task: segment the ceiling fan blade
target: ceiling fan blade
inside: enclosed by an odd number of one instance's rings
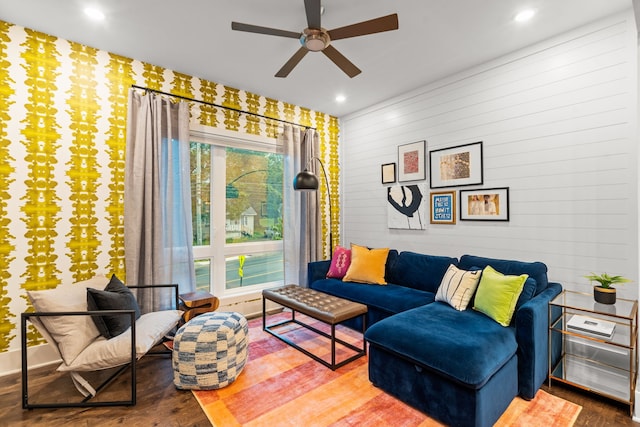
[[[328,31],[331,40],[336,40],[360,36],[393,30],[397,30],[399,27],[397,14],[392,14],[386,16],[342,27]]]
[[[293,69],[302,59],[306,55],[308,51],[305,47],[301,47],[284,65],[275,75],[275,77],[287,77],[288,75]]]
[[[304,0],[305,8],[308,26],[308,28],[315,29],[321,29],[321,0]]]
[[[254,25],[235,22],[231,23],[232,30],[236,30],[241,31],[261,34],[293,38],[299,39],[302,35],[301,33],[259,26]]]
[[[331,45],[328,45],[322,52],[329,58],[343,71],[350,77],[352,78],[361,73],[361,70],[358,68],[337,50]]]

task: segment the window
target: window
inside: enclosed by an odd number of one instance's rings
[[[191,142],[191,175],[194,255],[195,260],[197,289],[210,291],[217,295],[231,294],[244,291],[248,288],[253,289],[282,284],[284,275],[282,234],[283,182],[283,156],[275,152],[275,146],[245,149],[214,142]]]

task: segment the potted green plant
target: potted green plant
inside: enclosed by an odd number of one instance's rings
[[[631,282],[631,280],[618,275],[612,276],[606,273],[598,274],[592,273],[589,275],[583,276],[592,282],[594,281],[600,284],[594,286],[594,297],[595,301],[604,304],[615,304],[616,300],[616,289],[611,285]]]

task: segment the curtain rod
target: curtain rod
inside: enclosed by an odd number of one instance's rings
[[[269,117],[248,111],[226,106],[221,105],[205,101],[187,97],[180,95],[173,94],[150,88],[140,86],[136,85],[131,85],[132,88],[149,91],[171,97],[174,97],[189,101],[200,103],[207,105],[225,109],[262,118],[264,119],[277,121],[279,122],[293,125],[307,129],[311,129],[316,130],[316,127],[307,126],[277,118]]]

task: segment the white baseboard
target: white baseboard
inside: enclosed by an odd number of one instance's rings
[[[28,368],[30,369],[60,363],[61,360],[57,352],[47,344],[27,348],[28,356]],[[21,372],[22,371],[21,350],[17,349],[2,353],[0,353],[0,376],[4,376]]]
[[[234,311],[243,314],[245,317],[250,318],[257,317],[262,315],[262,291],[253,291],[255,292],[245,294],[227,297],[222,297],[220,300],[220,306],[217,311]],[[267,300],[266,310],[269,312],[282,307],[271,301]]]

